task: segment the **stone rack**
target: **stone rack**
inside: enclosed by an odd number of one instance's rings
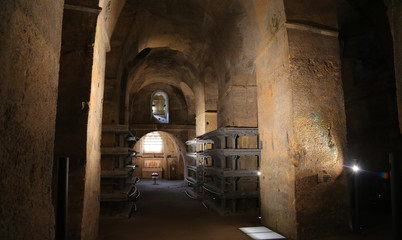
[[[204,204],[210,208],[221,214],[235,213],[241,211],[258,210],[259,206],[259,171],[261,146],[258,133],[258,128],[226,127],[205,134],[186,142],[187,145],[192,145],[195,152],[189,153],[186,155],[195,159],[195,164],[186,166],[188,173],[187,181],[192,188],[186,192],[191,197],[204,200]],[[239,137],[255,137],[255,148],[245,148],[241,148],[238,142]],[[239,161],[242,157],[242,164],[247,165],[246,169],[241,169]],[[240,201],[243,207],[239,208]],[[248,147],[251,144],[244,144]]]
[[[136,208],[135,201],[139,196],[139,192],[135,185],[139,179],[137,177],[133,176],[136,166],[131,165],[131,160],[135,153],[133,146],[137,139],[127,125],[104,125],[102,128],[102,139],[101,156],[102,154],[101,163],[101,194],[100,201],[102,202],[109,203],[114,202],[115,204],[120,202],[121,204],[129,203],[128,214],[129,216]]]
[[[186,142],[186,144],[192,146],[195,151],[196,152],[192,152],[185,154],[189,157],[194,159],[194,165],[186,165],[187,175],[186,180],[192,188],[186,191],[187,195],[192,198],[199,199],[203,199],[203,187],[204,167],[207,156],[203,155],[203,150],[207,148],[207,145],[212,145],[214,142],[208,139],[205,140],[196,138]]]

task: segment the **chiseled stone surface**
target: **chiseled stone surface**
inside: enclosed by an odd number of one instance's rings
[[[259,129],[263,142],[261,187],[262,213],[263,222],[277,231],[293,239],[310,239],[332,234],[332,230],[338,232],[347,230],[348,206],[349,202],[346,189],[346,179],[343,173],[343,165],[346,143],[345,115],[341,82],[339,51],[336,36],[328,36],[314,31],[315,26],[305,25],[300,28],[283,24],[267,26],[277,28],[276,33],[272,35],[267,34],[267,45],[257,60],[258,109]],[[284,9],[289,22],[299,20],[303,23],[303,15],[287,3]],[[320,16],[332,16],[327,22],[321,18],[330,30],[334,12],[329,12]],[[272,13],[272,19],[281,14]],[[324,223],[325,231],[320,228]],[[315,11],[321,7],[315,5]]]
[[[49,1],[17,1],[1,1],[0,7],[0,134],[0,239],[54,239],[54,233],[55,215],[51,200],[51,188],[56,110],[62,18],[63,0]]]

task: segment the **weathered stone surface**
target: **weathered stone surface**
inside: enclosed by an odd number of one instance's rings
[[[53,151],[59,64],[63,1],[1,1],[0,6],[0,140],[0,239],[54,239],[54,229],[55,219],[51,199],[51,180],[53,161]]]
[[[56,123],[55,152],[55,159],[65,156],[70,158],[69,175],[69,179],[70,185],[69,189],[68,218],[68,234],[70,239],[80,239],[82,230],[81,225],[84,194],[85,167],[87,148],[87,130],[90,93],[91,79],[91,73],[93,65],[93,51],[92,46],[95,40],[95,29],[97,18],[97,13],[89,13],[77,10],[73,10],[65,9],[63,20],[62,45],[60,61],[60,69],[58,97],[58,103]]]
[[[174,124],[194,124],[194,115],[189,113],[187,105],[195,103],[187,102],[184,96],[182,91],[176,87],[170,85],[158,83],[154,83],[146,86],[137,93],[132,94],[130,103],[131,105],[131,118],[130,123],[157,123],[157,121],[151,117],[151,98],[153,94],[158,91],[162,91],[167,93],[168,97],[169,105],[169,123]]]
[[[278,231],[294,239],[310,239],[332,234],[330,228],[338,232],[347,230],[348,202],[345,178],[342,174],[344,153],[346,145],[345,117],[342,93],[338,44],[336,37],[328,33],[312,30],[316,26],[297,27],[283,23],[269,41],[266,48],[257,61],[258,104],[259,130],[263,141],[261,197],[262,201],[262,216],[265,223]],[[319,230],[322,223],[329,227],[324,231]],[[332,176],[328,181],[323,179],[324,175]],[[323,216],[322,212],[332,213]]]

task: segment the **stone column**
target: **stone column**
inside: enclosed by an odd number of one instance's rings
[[[55,221],[51,190],[54,140],[60,51],[61,41],[63,6],[63,0],[48,1],[44,0],[33,1],[15,0],[15,1],[0,1],[0,150],[0,239],[54,239],[54,227]]]
[[[263,142],[261,170],[261,211],[263,223],[269,227],[291,239],[314,239],[347,230],[348,203],[349,203],[343,167],[343,158],[346,145],[346,127],[338,43],[336,25],[335,1],[322,1],[310,0],[306,2],[274,0],[267,3],[256,1],[255,7],[262,31],[262,49],[257,53],[258,118],[260,135]]]
[[[397,91],[397,102],[398,110],[399,128],[402,134],[402,53],[402,10],[402,2],[399,0],[385,0],[388,8],[388,16],[392,33],[393,39],[394,59],[395,75]]]
[[[204,103],[205,109],[197,115],[196,122],[196,135],[198,136],[203,134],[217,129],[217,112],[218,90],[218,83],[216,75],[211,67],[207,67],[204,71]]]
[[[84,196],[84,186],[86,177],[85,170],[87,159],[87,138],[88,118],[91,90],[91,73],[93,66],[93,45],[95,41],[95,29],[98,15],[100,11],[98,7],[98,2],[93,1],[91,7],[69,4],[71,2],[66,0],[63,18],[62,40],[63,42],[61,50],[60,64],[59,83],[57,106],[56,128],[55,141],[55,159],[64,156],[70,158],[69,174],[68,227],[68,239],[81,239],[82,235],[82,220]]]

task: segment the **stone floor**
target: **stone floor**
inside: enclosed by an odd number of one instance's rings
[[[220,216],[205,208],[200,201],[193,200],[187,197],[185,193],[186,184],[181,181],[176,181],[158,180],[158,184],[154,186],[152,180],[143,179],[137,185],[141,192],[141,196],[137,202],[138,211],[132,215],[130,219],[123,215],[107,216],[101,214],[100,221],[99,240],[106,240],[178,240],[184,239],[193,240],[248,240],[252,239],[238,229],[240,227],[244,227],[261,226],[257,215],[253,214],[229,216]],[[325,240],[384,240],[391,239],[389,231],[381,230],[357,236],[352,234],[344,236],[334,236]]]

